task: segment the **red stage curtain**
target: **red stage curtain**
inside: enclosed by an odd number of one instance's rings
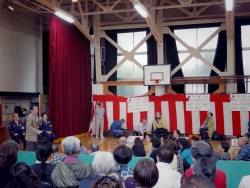
[[[84,35],[72,24],[70,24],[54,16],[51,16],[50,23],[50,69],[49,101],[50,118],[57,138],[73,135],[77,135],[88,131],[89,124],[90,120],[92,88],[91,81],[91,70],[90,47],[90,43]]]

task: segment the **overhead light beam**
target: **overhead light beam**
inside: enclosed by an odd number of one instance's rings
[[[74,23],[74,19],[66,14],[59,11],[57,11],[56,10],[55,15],[63,19],[68,22],[73,23]]]

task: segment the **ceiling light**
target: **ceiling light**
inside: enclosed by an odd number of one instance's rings
[[[227,11],[232,11],[234,6],[234,0],[225,0],[226,10]]]
[[[59,11],[57,11],[56,10],[55,15],[71,23],[74,23],[74,19],[71,17],[67,15],[66,14]]]
[[[148,16],[148,15],[147,11],[143,5],[139,4],[134,4],[134,8],[138,11],[143,18],[147,18]]]
[[[12,11],[14,11],[14,6],[12,2],[12,0],[8,0],[7,2],[8,8]]]
[[[77,0],[72,0],[72,2],[77,2]]]

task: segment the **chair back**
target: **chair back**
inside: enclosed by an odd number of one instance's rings
[[[78,158],[79,161],[87,163],[92,166],[92,165],[95,155],[90,155],[80,154],[79,153]]]
[[[18,153],[18,157],[17,162],[24,162],[28,165],[32,165],[35,164],[36,160],[37,160],[36,158],[36,154],[35,152],[23,151],[19,151]]]
[[[153,163],[154,161],[154,159],[150,157],[135,157],[133,156],[131,160],[128,164],[128,167],[133,168],[135,168],[136,164],[140,161],[138,160],[144,159],[148,159],[152,161]]]

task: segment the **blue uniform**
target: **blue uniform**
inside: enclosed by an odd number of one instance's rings
[[[53,126],[52,126],[50,121],[48,120],[44,121],[46,120],[42,120],[42,124],[43,125],[39,126],[39,130],[43,131],[41,134],[41,136],[45,137],[52,143],[53,143],[55,139],[55,135],[52,133],[53,129]],[[51,134],[47,133],[47,131],[51,131]]]
[[[24,122],[20,121],[15,122],[14,120],[9,123],[9,128],[8,128],[10,136],[11,136],[11,139],[15,141],[19,144],[20,140],[24,141],[23,142],[23,151],[24,149],[25,151],[27,143],[26,145],[25,135],[22,134],[25,133],[26,133],[26,126],[22,123]],[[18,134],[19,135],[14,135],[14,134]]]
[[[123,134],[123,132],[121,128],[121,124],[120,120],[117,120],[113,122],[110,127],[110,132],[116,137],[117,137]]]

